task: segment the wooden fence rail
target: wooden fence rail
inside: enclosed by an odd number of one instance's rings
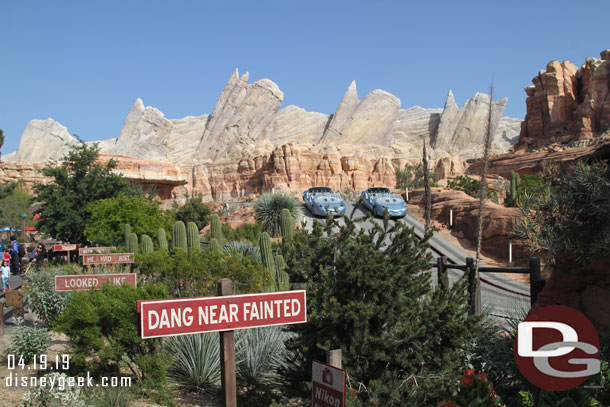
[[[445,288],[449,286],[447,271],[449,269],[468,271],[469,284],[468,285],[470,309],[472,314],[480,314],[481,310],[480,297],[480,283],[475,278],[474,272],[475,264],[475,259],[471,258],[466,258],[466,264],[448,264],[445,256],[439,256],[436,263],[431,264],[432,267],[437,269],[437,280],[440,287]],[[492,273],[505,273],[528,274],[530,282],[530,305],[533,306],[539,294],[545,286],[546,281],[541,278],[540,261],[539,257],[530,257],[529,262],[529,267],[497,267],[479,266],[479,272]],[[510,288],[503,287],[494,284],[497,288],[514,293]]]

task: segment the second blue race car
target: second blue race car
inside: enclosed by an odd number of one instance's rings
[[[331,188],[327,187],[311,187],[303,193],[303,198],[305,205],[311,212],[315,216],[326,216],[329,212],[334,216],[342,216],[345,212],[346,206],[342,197],[338,194],[333,192]]]
[[[385,209],[387,209],[391,217],[404,217],[407,213],[407,205],[402,196],[392,193],[389,188],[381,187],[372,187],[362,192],[363,203],[365,207],[371,211],[373,215],[383,217]]]

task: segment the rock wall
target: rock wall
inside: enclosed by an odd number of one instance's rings
[[[208,163],[235,163],[245,156],[255,157],[270,154],[277,147],[290,143],[298,144],[315,155],[328,148],[339,150],[342,156],[365,155],[372,159],[414,159],[420,156],[422,137],[440,141],[437,149],[431,148],[432,157],[459,156],[462,160],[479,155],[479,146],[487,118],[488,96],[478,93],[459,110],[452,96],[443,109],[424,109],[416,106],[402,111],[400,99],[382,90],[374,90],[360,99],[357,94],[356,83],[352,81],[333,115],[309,112],[296,106],[289,106],[280,110],[284,95],[278,86],[267,78],[248,84],[249,73],[240,76],[236,69],[222,91],[211,115],[191,116],[180,119],[168,119],[157,109],[146,105],[138,98],[127,116],[121,134],[117,137],[99,142],[101,154],[126,156],[171,163],[183,166],[202,165]],[[39,162],[60,158],[76,141],[62,125],[50,119],[43,123],[34,120],[24,131],[19,151],[3,157],[7,160]],[[497,129],[492,151],[499,153],[506,152],[515,143],[520,123],[518,119],[500,118],[505,101],[496,102],[497,114],[492,123]]]
[[[533,150],[554,144],[566,145],[583,144],[607,133],[610,128],[610,50],[606,50],[601,53],[601,59],[588,58],[580,69],[568,61],[552,61],[532,79],[533,85],[525,88],[527,113],[521,127],[519,142],[515,147],[516,150]]]

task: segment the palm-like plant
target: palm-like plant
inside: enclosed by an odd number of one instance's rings
[[[288,209],[296,223],[298,223],[301,217],[301,205],[293,196],[278,194],[271,194],[267,193],[260,196],[254,206],[257,220],[261,222],[262,230],[269,233],[271,236],[276,237],[280,235],[281,223],[281,213],[284,208]]]
[[[209,392],[219,384],[220,376],[220,359],[219,338],[217,333],[202,333],[198,334],[170,337],[166,340],[166,352],[171,355],[172,363],[168,371],[168,375],[177,382],[179,386],[189,391],[204,392]]]

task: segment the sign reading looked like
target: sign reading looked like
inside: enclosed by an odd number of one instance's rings
[[[87,254],[83,256],[83,265],[100,264],[104,264],[127,263],[134,263],[134,253],[114,253],[112,254]]]
[[[135,287],[136,285],[136,273],[121,273],[119,274],[108,274],[86,275],[59,275],[55,276],[55,291],[87,290],[92,288],[96,289],[100,289],[102,284],[106,282],[115,285],[122,285],[123,283]]]
[[[266,326],[302,323],[306,322],[306,295],[304,290],[293,291],[223,296],[160,300],[139,300],[137,306],[140,317],[140,337],[145,338],[180,335],[204,332],[223,331]]]
[[[315,361],[313,361],[312,368],[312,403],[313,407],[345,407],[346,403],[346,374],[344,370]]]

